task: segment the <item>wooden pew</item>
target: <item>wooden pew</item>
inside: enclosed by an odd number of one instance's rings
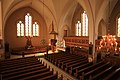
[[[77,63],[85,60],[83,59],[81,60],[73,60],[76,62],[73,62],[73,61],[62,64],[61,67],[64,71],[68,65],[69,66],[75,63]]]
[[[65,71],[68,72],[71,67],[73,68],[80,65],[84,64],[88,62],[88,60],[84,60],[70,65],[68,66],[66,66]]]
[[[52,60],[52,64],[54,62],[58,62],[60,60],[64,60],[62,61],[72,59],[74,57],[78,58],[79,57],[75,55],[71,55],[65,56],[66,55],[59,57],[53,57]]]
[[[45,72],[33,75],[22,78],[21,80],[31,80],[40,79],[41,80],[41,78],[48,77],[46,76],[53,75],[53,71],[48,71],[46,72]]]
[[[89,63],[87,63],[74,67],[75,68],[71,67],[71,70],[70,68],[69,72],[71,75],[75,73],[77,68],[77,70],[80,70],[84,68],[92,65],[94,63],[91,62]]]
[[[108,76],[103,79],[104,80],[118,80],[118,77],[120,80],[120,68],[119,68],[114,71]]]
[[[92,80],[96,80],[101,79],[103,80],[106,76],[110,75],[115,69],[114,66],[110,66],[112,67],[109,67],[101,72],[92,77]]]
[[[49,75],[40,79],[36,79],[39,80],[58,80],[57,77],[58,77],[57,74],[52,74],[54,75]]]
[[[34,65],[35,64],[39,64],[41,62],[29,62],[21,64],[15,66],[9,67],[5,66],[7,67],[1,69],[1,71],[7,71],[8,69],[8,71],[13,69],[20,68],[26,66]]]
[[[20,71],[19,69],[19,71],[14,69],[12,72],[9,72],[3,73],[3,79],[5,77],[17,75],[23,74],[29,72],[42,69],[46,68],[47,67],[40,64],[36,64],[38,65],[26,66],[28,67],[22,67]],[[18,68],[17,67],[17,69],[18,69]]]
[[[82,59],[85,57],[72,56],[71,57],[67,57],[58,59],[56,57],[56,62],[58,63],[67,61],[71,60]]]
[[[109,62],[107,63],[94,68],[95,69],[91,70],[90,71],[86,73],[84,71],[84,75],[82,75],[85,80],[89,78],[90,74],[92,76],[99,73],[99,72],[104,70],[108,67],[111,67]]]
[[[32,57],[32,59],[37,57],[33,56],[30,56],[30,57],[19,58],[13,59],[1,60],[0,63],[1,64],[7,63],[14,62],[21,60],[31,59]]]
[[[76,63],[87,60],[88,59],[84,58],[82,59],[74,60],[74,61],[66,63],[65,66],[66,67],[75,63]]]
[[[58,76],[58,74],[53,74],[53,71],[50,71],[50,68],[47,68],[47,66],[45,66],[36,58],[34,58],[33,61],[30,61],[31,59],[28,60],[28,57],[27,60],[23,60],[26,58],[22,59],[16,60],[15,61],[13,60],[7,61],[11,63],[8,63],[12,65],[7,65],[7,63],[2,62],[2,64],[5,64],[1,67],[4,68],[5,69],[0,69],[1,79],[2,80],[9,80],[7,79],[12,80],[18,80],[18,79],[22,80],[27,79],[25,80],[30,79],[28,80],[32,79],[32,80],[36,79],[40,80],[38,79],[43,80],[56,80]],[[17,62],[21,62],[22,63],[17,63]],[[11,62],[13,61],[15,62]],[[13,65],[11,64],[13,63]],[[0,65],[1,66],[1,63]]]
[[[58,63],[58,67],[63,68],[63,66],[67,63],[77,60],[84,59],[80,57],[81,58],[75,58],[77,57],[70,59],[69,60],[59,61]]]
[[[99,66],[104,64],[104,61],[100,61],[100,62],[94,64],[90,66],[84,68],[80,70],[77,70],[76,68],[76,73],[74,73],[75,78],[76,77],[79,77],[82,73],[83,72],[87,72],[96,67],[100,67]]]
[[[13,67],[14,66],[25,64],[35,62],[41,62],[36,59],[32,59],[30,60],[20,62],[18,61],[17,63],[9,64],[1,65],[1,68]]]
[[[6,77],[3,79],[15,80],[23,78],[28,77],[34,75],[41,74],[45,72],[49,72],[49,68],[44,68],[46,69],[42,69],[30,72],[18,75],[10,76],[11,77]],[[23,80],[24,80],[25,79],[23,79]]]

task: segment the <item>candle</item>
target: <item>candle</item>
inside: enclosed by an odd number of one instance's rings
[[[117,50],[117,48],[115,48],[115,53]]]
[[[116,46],[117,48],[117,44],[118,44],[116,41]]]
[[[98,48],[101,49],[101,47]]]
[[[120,52],[120,47],[119,50]]]

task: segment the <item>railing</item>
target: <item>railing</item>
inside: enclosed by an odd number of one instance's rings
[[[65,46],[75,46],[84,48],[88,49],[89,47],[89,37],[83,36],[72,36],[68,37],[64,37],[65,42]]]

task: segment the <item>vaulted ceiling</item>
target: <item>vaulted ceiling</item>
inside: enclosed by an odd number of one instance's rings
[[[77,4],[77,3],[82,6],[83,9],[87,12],[89,20],[89,26],[98,26],[99,23],[101,19],[103,19],[109,14],[107,14],[109,9],[107,8],[110,8],[110,11],[108,12],[112,12],[112,10],[116,4],[118,0],[1,0],[2,2],[2,10],[3,26],[5,26],[5,23],[8,17],[15,11],[21,8],[29,6],[30,7],[34,9],[42,16],[43,16],[47,24],[48,27],[50,25],[53,20],[54,22],[56,27],[62,28],[63,25],[68,24],[66,25],[71,26],[71,24],[70,24],[72,20]],[[59,32],[60,32],[58,28],[54,28]]]
[[[98,15],[102,13],[99,12],[106,10],[103,8],[107,8],[108,2],[110,1],[111,3],[111,9],[113,8],[118,0],[1,0],[2,1],[3,11],[3,20],[6,20],[8,16],[16,10],[23,7],[28,6],[29,6],[36,10],[37,11],[43,16],[43,9],[44,11],[44,16],[47,20],[52,19],[59,21],[61,20],[59,19],[63,16],[65,16],[65,14],[69,15],[71,11],[75,11],[73,9],[73,7],[76,7],[73,5],[76,5],[76,2],[80,2],[78,3],[88,12],[86,13],[90,13],[95,16],[94,17],[94,18],[98,16]],[[72,8],[72,9],[70,12],[69,10]],[[44,7],[44,9],[42,8]],[[43,5],[44,3],[44,6]]]

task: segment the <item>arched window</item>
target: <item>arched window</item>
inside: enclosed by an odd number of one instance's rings
[[[76,36],[81,36],[81,24],[79,20],[76,24]]]
[[[38,22],[34,22],[34,24],[32,24],[32,15],[31,17],[30,13],[27,13],[25,16],[25,28],[23,22],[21,21],[20,20],[17,24],[17,36],[34,36],[32,37],[36,36],[35,37],[39,36],[39,26]]]
[[[120,37],[120,16],[117,20],[117,37]]]
[[[25,17],[25,36],[31,36],[32,34],[31,30],[32,26],[32,17],[28,12]]]
[[[39,26],[37,22],[34,22],[33,27],[33,36],[39,36]]]
[[[88,36],[88,18],[86,12],[84,11],[81,15],[81,24],[80,21],[77,21],[76,26],[76,36]]]
[[[22,21],[19,21],[17,24],[17,35],[18,37],[23,36],[24,36],[24,25]]]
[[[88,18],[86,12],[84,10],[84,13],[82,15],[82,36],[88,36]]]

